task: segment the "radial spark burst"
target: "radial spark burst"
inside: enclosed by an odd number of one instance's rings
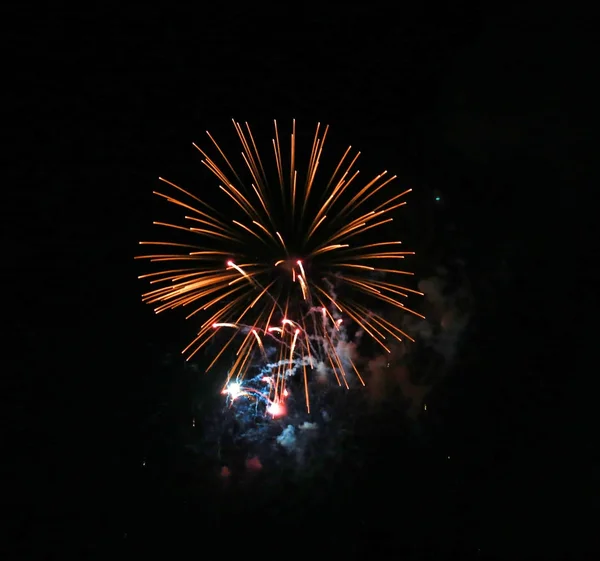
[[[160,177],[168,192],[154,192],[182,210],[182,223],[153,222],[173,233],[171,241],[145,241],[141,245],[167,248],[141,257],[159,265],[161,270],[140,276],[149,281],[153,289],[143,295],[143,301],[153,305],[157,313],[179,307],[190,308],[187,318],[200,317],[197,335],[183,351],[189,360],[221,331],[232,331],[206,370],[210,370],[235,342],[239,341],[223,390],[231,398],[260,392],[242,385],[255,356],[262,356],[266,364],[273,363],[264,393],[271,414],[283,412],[288,377],[297,370],[303,373],[306,407],[310,410],[308,385],[311,371],[319,366],[332,373],[338,384],[348,386],[348,377],[354,375],[365,385],[358,369],[348,354],[339,352],[343,317],[347,319],[389,353],[389,339],[412,338],[372,308],[373,303],[394,307],[423,318],[400,300],[418,292],[399,283],[397,279],[414,274],[396,267],[411,251],[401,251],[401,242],[389,238],[393,212],[406,204],[402,199],[412,189],[398,190],[390,186],[395,178],[385,171],[363,184],[355,167],[359,155],[349,147],[322,180],[320,170],[324,144],[330,127],[317,125],[309,152],[297,150],[296,124],[293,120],[290,138],[284,142],[275,120],[271,151],[275,159],[269,164],[261,159],[250,125],[232,122],[242,147],[239,171],[208,131],[215,153],[213,157],[195,144],[204,164],[219,181],[210,195],[206,186],[196,194]],[[274,361],[266,354],[275,342],[278,355]],[[297,167],[300,161],[308,162],[305,168]]]

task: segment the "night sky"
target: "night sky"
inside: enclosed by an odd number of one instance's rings
[[[307,6],[177,8],[169,6],[87,7],[83,11],[16,14],[7,32],[10,59],[8,141],[14,150],[4,188],[11,204],[3,205],[8,319],[7,415],[11,438],[5,460],[9,485],[8,558],[106,559],[108,555],[186,555],[213,559],[225,555],[355,559],[383,554],[409,559],[582,559],[599,549],[593,539],[598,479],[591,465],[593,413],[583,405],[586,381],[573,393],[567,389],[586,363],[574,344],[589,280],[569,238],[574,228],[585,232],[587,221],[572,222],[590,166],[583,147],[589,133],[584,107],[589,100],[591,33],[584,16],[483,10],[474,2],[455,2],[444,6],[400,7],[393,13],[362,6],[311,9]],[[152,195],[160,176],[190,184],[203,176],[192,142],[204,142],[204,130],[232,139],[231,118],[265,128],[275,119],[312,129],[317,121],[329,124],[338,144],[357,146],[372,166],[390,168],[414,193],[405,212],[407,240],[417,251],[423,277],[460,259],[473,301],[469,322],[449,371],[427,397],[429,417],[414,424],[392,405],[355,437],[362,463],[345,450],[346,476],[315,482],[280,484],[251,506],[259,491],[233,493],[204,488],[191,469],[182,431],[198,393],[197,373],[183,365],[178,353],[189,341],[192,327],[176,316],[158,318],[140,299],[138,240],[150,237],[160,207]],[[144,470],[151,449],[158,467]]]

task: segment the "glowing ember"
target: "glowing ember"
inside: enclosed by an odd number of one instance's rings
[[[242,390],[240,384],[236,382],[232,382],[234,383],[229,384],[224,392],[225,393],[229,394],[232,400],[234,400],[242,394]]]
[[[266,411],[274,417],[276,417],[281,416],[285,414],[285,408],[282,403],[277,402],[273,402],[275,403],[270,404]]]

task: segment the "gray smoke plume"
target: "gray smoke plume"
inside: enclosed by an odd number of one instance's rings
[[[414,417],[423,407],[424,399],[435,383],[446,375],[453,363],[460,345],[463,333],[469,322],[472,305],[472,293],[461,262],[456,262],[452,271],[442,267],[438,268],[435,275],[419,281],[418,289],[425,294],[422,306],[414,305],[426,317],[425,321],[406,312],[394,319],[400,322],[403,330],[415,339],[415,343],[406,340],[401,343],[390,343],[389,347],[391,352],[376,356],[366,364],[370,375],[368,385],[371,399],[377,402],[389,396],[390,391],[400,388],[404,398],[409,401],[408,414]]]

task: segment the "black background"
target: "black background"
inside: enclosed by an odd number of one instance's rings
[[[12,438],[7,456],[10,556],[104,558],[108,555],[186,551],[188,555],[296,556],[299,547],[309,556],[395,555],[410,558],[583,558],[594,551],[593,516],[598,480],[590,465],[592,413],[586,406],[585,364],[576,344],[588,332],[581,314],[594,300],[583,259],[568,235],[576,231],[584,242],[591,223],[575,212],[592,165],[584,148],[589,133],[587,103],[591,98],[591,29],[584,14],[483,9],[473,1],[420,7],[310,6],[236,7],[107,6],[52,12],[22,10],[7,19],[6,124],[10,160],[4,188],[10,204],[4,204],[7,347],[7,426]],[[191,383],[187,370],[160,365],[165,354],[178,352],[190,332],[176,320],[157,318],[140,301],[139,271],[132,257],[156,216],[152,194],[158,175],[172,179],[193,177],[199,164],[190,143],[202,141],[205,130],[230,133],[230,118],[262,126],[295,118],[299,124],[329,123],[340,142],[356,145],[372,162],[385,164],[416,190],[410,222],[412,240],[426,255],[464,258],[474,287],[478,320],[452,376],[434,390],[438,425],[434,443],[426,451],[394,446],[378,448],[377,471],[358,473],[355,481],[380,480],[356,490],[311,487],[310,493],[322,493],[322,505],[309,508],[304,489],[291,489],[280,501],[288,504],[276,527],[280,540],[272,546],[267,529],[279,515],[272,505],[241,513],[215,504],[230,499],[215,496],[203,503],[167,496],[164,480],[147,480],[140,469],[149,438],[149,421],[167,402],[173,415]],[[443,194],[444,205],[432,204],[435,188]],[[567,390],[577,378],[578,391]]]

